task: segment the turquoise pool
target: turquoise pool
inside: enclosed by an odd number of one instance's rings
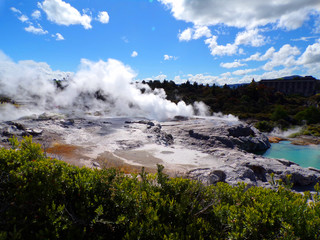
[[[289,141],[282,141],[278,143],[271,144],[271,148],[266,151],[263,155],[263,156],[271,158],[283,158],[294,162],[298,164],[303,167],[313,167],[319,169],[320,169],[320,146],[300,146],[291,144]]]

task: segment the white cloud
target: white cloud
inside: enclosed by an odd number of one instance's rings
[[[164,56],[164,60],[177,60],[178,58],[179,57],[173,56],[172,56],[165,54]]]
[[[257,29],[253,29],[238,33],[235,40],[235,44],[238,45],[250,45],[254,47],[258,47],[264,45],[265,43],[265,37],[259,34],[259,30]]]
[[[206,26],[196,26],[193,28],[188,28],[186,29],[182,32],[178,34],[178,37],[180,41],[189,41],[192,39],[198,39],[202,37],[206,37],[208,38],[212,36],[210,29]]]
[[[311,36],[309,37],[302,37],[294,39],[291,39],[291,41],[305,41],[305,42],[309,41],[309,39],[317,38],[315,36]]]
[[[29,19],[26,15],[22,15],[17,18],[22,22],[25,22],[29,20]]]
[[[129,43],[129,41],[127,37],[126,36],[122,36],[124,37],[121,37],[121,40],[126,43]]]
[[[34,19],[40,19],[41,17],[41,12],[39,10],[35,10],[31,15]]]
[[[247,61],[245,62],[250,61],[261,61],[261,53],[258,52],[254,54],[247,58],[242,60],[243,61]]]
[[[314,27],[312,31],[313,33],[318,34],[320,33],[320,14],[319,12],[317,19],[315,20]]]
[[[300,57],[297,61],[298,64],[319,64],[320,62],[320,43],[316,43],[312,45],[309,45],[305,51]]]
[[[138,53],[135,51],[133,51],[131,55],[132,58],[133,56],[133,58],[138,56]]]
[[[198,26],[200,27],[196,27],[195,30],[193,37],[193,39],[198,39],[202,37],[206,37],[208,38],[212,36],[210,29],[206,26]]]
[[[228,63],[220,63],[220,66],[226,68],[235,68],[243,66],[246,66],[246,64],[240,63],[242,62],[236,60],[236,61]]]
[[[292,75],[296,69],[295,67],[293,68],[284,68],[279,70],[269,71],[271,72],[266,72],[261,75],[256,78],[258,79],[269,79],[278,78],[280,77]]]
[[[269,71],[273,69],[274,67],[281,66],[290,67],[295,65],[296,63],[295,56],[300,54],[300,52],[298,48],[294,46],[293,48],[290,44],[286,44],[282,46],[278,52],[274,52],[270,61],[266,63],[263,67],[263,69]]]
[[[270,47],[262,57],[260,53],[256,53],[252,55],[248,58],[241,60],[244,61],[265,61],[271,58],[272,58],[273,55],[275,51],[274,47]]]
[[[153,77],[151,77],[153,78],[149,80],[158,80],[163,81],[167,79],[167,75],[163,74],[160,74],[160,75]]]
[[[34,27],[33,25],[29,25],[29,26],[24,28],[25,30],[25,31],[38,35],[44,35],[48,33],[48,31],[44,30],[43,29],[39,24],[38,27]]]
[[[295,29],[301,26],[308,17],[307,13],[316,12],[320,12],[319,0],[289,0],[285,1],[273,0],[266,1],[246,0],[238,1],[240,0],[203,0],[199,1],[181,0],[160,0],[163,4],[167,5],[176,19],[194,23],[196,25],[207,26],[221,24],[234,27],[251,29],[260,26],[264,26],[270,23],[278,24],[279,27],[284,27],[288,29]]]
[[[247,75],[247,74],[255,71],[258,69],[242,69],[244,70],[240,69],[242,70],[237,70],[231,73],[234,75]]]
[[[310,8],[302,8],[296,11],[290,12],[289,13],[284,15],[281,17],[280,18],[278,23],[278,27],[287,29],[288,30],[293,30],[298,28],[301,27],[304,22],[305,21],[310,17],[308,17],[310,10]]]
[[[21,11],[14,7],[11,7],[10,10],[16,13],[22,14]]]
[[[180,41],[190,41],[192,38],[192,29],[190,28],[185,29],[182,33],[179,33],[178,37]]]
[[[64,38],[60,33],[56,33],[55,37],[56,35],[56,40],[59,41],[64,40]]]
[[[210,84],[217,83],[219,78],[220,77],[214,76],[201,74],[191,75],[193,74],[188,74],[187,76],[189,81],[192,82],[196,82],[202,84]]]
[[[208,75],[202,74],[198,74],[192,75],[194,74],[189,74],[181,76],[180,75],[176,76],[175,76],[173,81],[178,84],[181,84],[186,82],[187,81],[191,82],[191,83],[195,82],[206,85],[207,84],[211,85],[213,84],[220,85],[237,83],[237,79],[232,77],[231,78],[231,73],[225,73],[218,76]]]
[[[99,12],[97,20],[104,24],[108,23],[109,21],[109,15],[106,11],[103,11]]]
[[[13,12],[19,14],[17,15],[21,15],[16,17],[22,22],[25,22],[29,20],[29,19],[26,15],[22,14],[22,12],[18,9],[14,7],[12,7],[9,9]]]
[[[208,44],[208,46],[211,52],[211,55],[215,56],[218,55],[218,56],[229,55],[229,56],[237,53],[238,48],[235,44],[231,44],[229,43],[226,45],[218,45],[217,40],[217,36],[212,36],[212,37],[205,40],[205,44]]]
[[[65,2],[61,0],[45,0],[41,3],[38,3],[38,5],[47,15],[48,20],[60,25],[66,25],[66,26],[79,24],[83,26],[86,30],[92,28],[91,23],[92,18],[86,14],[81,15],[79,11],[68,3]]]

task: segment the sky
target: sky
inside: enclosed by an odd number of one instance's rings
[[[122,63],[133,72],[134,80],[165,79],[181,83],[187,81],[220,85],[250,82],[253,78],[257,80],[294,75],[312,75],[320,80],[320,0],[314,0],[241,0],[103,0],[27,0],[0,0],[0,77],[8,63],[23,67],[27,65],[41,71],[63,75],[78,72],[83,61],[99,62],[114,59]]]

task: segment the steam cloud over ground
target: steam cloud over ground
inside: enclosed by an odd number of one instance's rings
[[[8,120],[35,113],[39,114],[45,111],[80,114],[87,113],[97,113],[104,116],[115,116],[144,117],[161,121],[178,115],[190,117],[195,114],[203,116],[209,113],[205,103],[197,102],[193,105],[187,105],[185,102],[181,101],[176,104],[165,99],[166,95],[163,89],[159,89],[151,90],[148,85],[140,83],[135,83],[136,74],[130,67],[117,60],[111,59],[104,61],[93,62],[86,59],[82,59],[79,69],[76,73],[53,71],[47,63],[37,62],[30,60],[20,61],[16,63],[0,51],[0,94],[11,98],[17,102],[24,105],[18,108],[10,105],[1,106],[1,113],[0,120]],[[62,80],[59,89],[55,84],[53,79]]]

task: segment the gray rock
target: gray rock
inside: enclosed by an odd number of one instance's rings
[[[33,129],[27,128],[25,132],[29,134],[30,135],[34,136],[38,136],[42,134],[43,132],[43,130],[39,129]]]
[[[185,129],[181,130],[188,133],[188,138],[183,139],[191,145],[196,145],[203,149],[203,148],[212,149],[212,147],[236,148],[249,152],[262,151],[268,149],[270,146],[270,144],[267,137],[256,129],[248,125],[240,124],[236,126],[229,126],[225,125],[217,126],[203,126],[199,127],[199,125],[184,125]]]
[[[250,126],[245,126],[241,124],[240,125],[229,128],[228,131],[229,134],[228,135],[233,137],[237,137],[246,136],[244,137],[250,136],[254,136],[255,134],[253,130],[252,130]]]

